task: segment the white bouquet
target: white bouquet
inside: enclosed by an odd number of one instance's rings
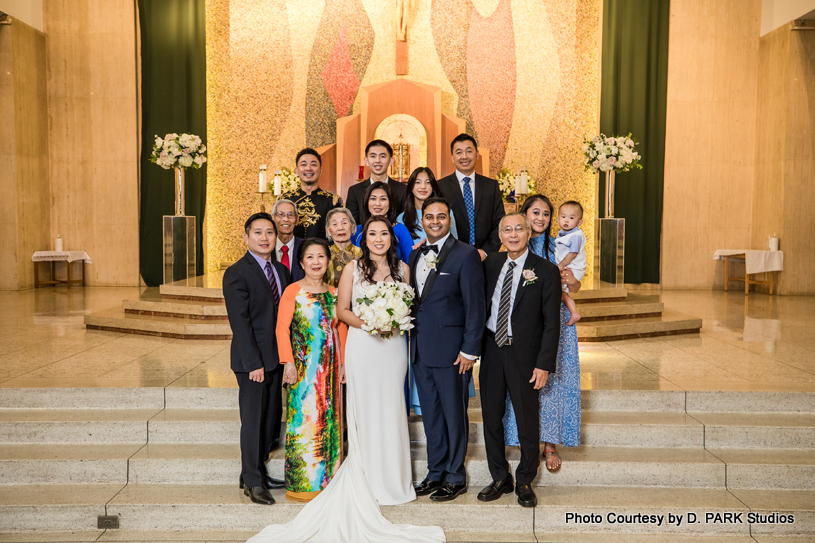
[[[515,196],[516,184],[516,174],[507,168],[502,168],[499,172],[496,178],[499,184],[499,187],[502,194],[503,201],[509,203],[518,202]],[[531,175],[527,175],[527,195],[536,194],[537,183]]]
[[[207,149],[199,136],[184,133],[180,135],[173,133],[161,138],[156,135],[150,161],[157,164],[165,169],[180,168],[200,168],[207,160],[205,154]]]
[[[618,172],[625,172],[635,168],[641,170],[642,166],[639,162],[641,157],[635,150],[636,142],[629,132],[628,136],[610,137],[600,134],[589,140],[584,141],[585,169],[593,173],[613,171]]]
[[[280,170],[281,184],[281,192],[283,193],[294,192],[299,190],[301,186],[301,180],[293,170],[283,166]]]
[[[358,305],[354,309],[354,314],[364,321],[362,329],[372,334],[387,338],[397,329],[401,336],[405,331],[413,328],[410,308],[413,304],[415,294],[413,288],[404,283],[380,281],[368,288],[363,298],[356,299]]]

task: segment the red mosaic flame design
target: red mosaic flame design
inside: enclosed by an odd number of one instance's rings
[[[346,29],[344,23],[329,59],[321,75],[322,80],[339,118],[349,114],[359,88],[360,83],[355,74],[348,44]]]

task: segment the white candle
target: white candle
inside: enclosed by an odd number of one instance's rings
[[[282,192],[282,186],[281,171],[277,170],[275,173],[274,182],[274,196],[280,196]]]
[[[517,174],[515,176],[515,191],[514,191],[516,196],[522,194],[521,189],[521,175]]]
[[[259,192],[264,193],[262,192],[267,192],[266,168],[266,164],[260,164],[259,185]]]
[[[528,172],[524,169],[520,175],[521,181],[520,186],[520,190],[518,193],[516,190],[516,194],[524,195],[528,194]]]

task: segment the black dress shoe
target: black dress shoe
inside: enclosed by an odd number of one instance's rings
[[[455,485],[445,481],[440,488],[430,495],[430,500],[438,502],[450,501],[467,492],[467,484]]]
[[[477,499],[484,502],[487,502],[499,499],[502,495],[510,493],[514,490],[514,485],[512,476],[511,475],[502,481],[495,481],[486,487],[477,495]]]
[[[283,480],[274,478],[268,475],[264,476],[264,484],[267,489],[279,489],[285,487],[285,481]]]
[[[519,504],[524,507],[535,507],[537,504],[537,499],[536,495],[532,489],[530,485],[518,485],[515,490]]]
[[[443,483],[442,481],[435,481],[425,478],[420,484],[415,486],[414,489],[417,496],[422,496],[433,493],[433,492],[442,487]]]
[[[268,489],[261,487],[244,487],[244,495],[249,497],[252,502],[265,505],[271,505],[275,503],[275,501]]]

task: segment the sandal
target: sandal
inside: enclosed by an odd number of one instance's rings
[[[546,469],[551,473],[555,473],[559,472],[562,466],[562,460],[560,456],[555,448],[544,448],[544,454]],[[550,466],[550,459],[552,459],[555,458],[561,462],[554,468]]]

